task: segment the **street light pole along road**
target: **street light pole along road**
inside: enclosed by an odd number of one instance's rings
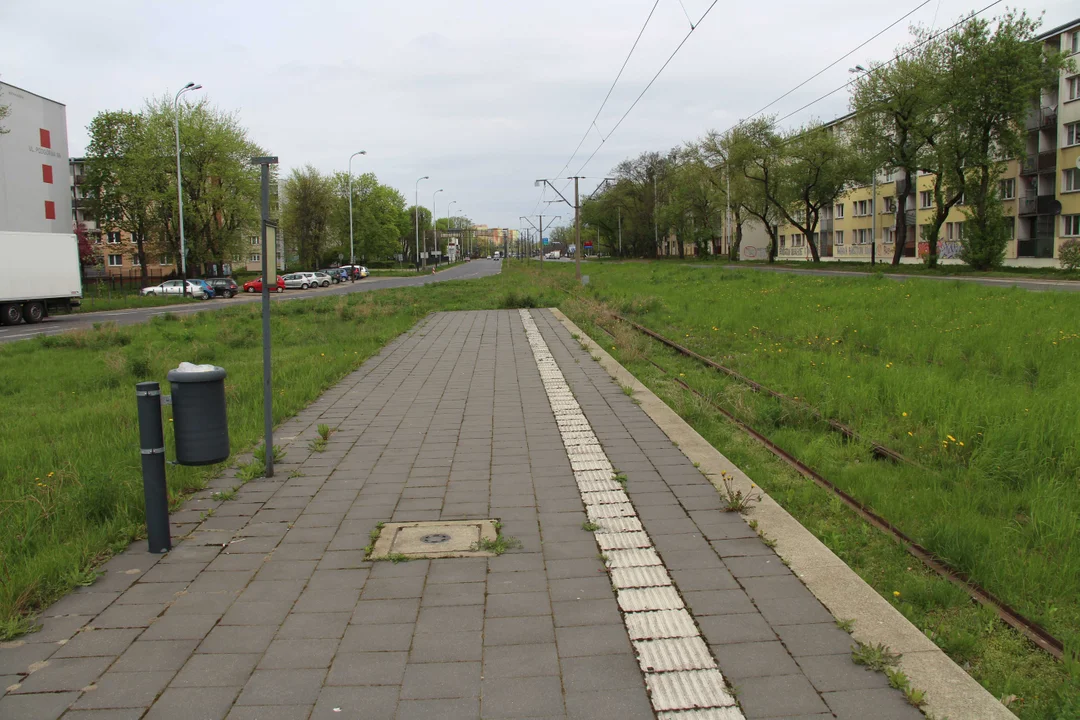
[[[434,250],[438,251],[437,240],[437,224],[436,220],[437,216],[436,205],[436,198],[437,194],[443,192],[443,189],[438,189],[433,194],[433,204],[432,217],[434,238],[435,246]],[[423,264],[426,266],[426,257]],[[426,239],[425,241],[425,252],[426,250]]]
[[[451,214],[451,209],[453,204],[457,204],[458,201],[454,200],[449,202],[447,209],[447,233],[451,230],[450,222]],[[459,251],[460,249],[460,240],[459,242]]]
[[[416,258],[417,268],[419,272],[421,259],[420,256],[419,233],[419,219],[418,186],[420,181],[429,179],[429,176],[424,176],[417,179],[414,191],[414,220],[416,232]]]
[[[176,148],[177,180],[178,188],[178,208],[180,239],[180,250],[182,285],[182,295],[187,296],[186,253],[183,216],[182,181],[178,105],[179,97],[186,92],[201,89],[202,85],[190,82],[179,90],[174,97],[174,125]]]
[[[354,241],[353,238],[353,223],[352,182],[351,165],[352,159],[358,155],[366,155],[366,151],[362,150],[354,153],[349,157],[348,170],[349,180],[348,184],[349,202],[350,236],[350,265],[355,267]],[[350,276],[355,281],[354,268],[350,267]]]

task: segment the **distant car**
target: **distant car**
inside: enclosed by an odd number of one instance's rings
[[[243,289],[245,293],[261,293],[263,288],[262,278],[259,277],[245,283],[244,282]],[[281,294],[285,289],[284,279],[280,276],[276,276],[276,287],[272,290]]]
[[[335,285],[343,281],[343,274],[345,274],[341,268],[327,268],[322,270],[318,271],[324,273],[330,277],[331,280]]]
[[[334,280],[332,276],[328,273],[323,271],[316,271],[311,273],[316,279],[317,284],[323,287],[329,287]]]
[[[340,269],[352,274],[358,279],[362,279],[369,276],[369,272],[367,268],[363,266],[350,265],[346,266],[342,266]]]
[[[207,281],[210,286],[214,291],[214,297],[232,298],[241,290],[233,278],[225,278],[213,278]]]
[[[318,278],[312,273],[308,272],[297,272],[288,274],[284,276],[285,287],[289,289],[306,289],[320,285]]]
[[[180,280],[169,280],[158,285],[144,288],[141,291],[141,295],[148,296],[179,296],[184,294],[184,281]],[[212,295],[212,291],[208,292],[209,288],[189,280],[187,283],[187,294],[198,299],[209,299]]]

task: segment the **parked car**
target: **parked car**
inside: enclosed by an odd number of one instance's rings
[[[208,299],[212,298],[216,295],[213,289],[206,280],[200,279],[193,279],[189,281],[198,286],[202,287],[207,296]]]
[[[148,296],[152,295],[171,296],[179,296],[183,294],[184,286],[184,281],[180,280],[171,280],[163,282],[159,285],[143,288],[140,295]],[[209,288],[199,284],[194,281],[189,280],[187,283],[187,294],[199,299],[209,299],[212,295],[212,291],[208,292]]]
[[[262,279],[260,276],[243,284],[243,288],[244,292],[251,293],[261,293],[263,288]],[[285,285],[283,277],[277,275],[276,280],[276,287],[272,290],[279,293],[285,291]]]
[[[317,272],[324,273],[329,276],[331,280],[335,285],[347,279],[347,271],[341,268],[326,268]]]
[[[207,282],[214,291],[214,297],[232,298],[241,290],[233,278],[212,278]]]
[[[315,277],[317,284],[323,287],[329,287],[333,281],[333,277],[329,273],[322,271],[316,271],[311,274]]]
[[[306,272],[298,272],[284,275],[285,287],[289,289],[306,289],[317,286],[320,284],[314,273]]]
[[[357,279],[362,279],[368,277],[369,273],[367,268],[363,266],[351,265],[347,265],[340,268],[348,273],[352,273]]]

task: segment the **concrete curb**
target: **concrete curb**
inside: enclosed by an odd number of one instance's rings
[[[904,655],[899,665],[914,687],[927,692],[927,702],[923,711],[944,719],[1015,720],[1015,716],[841,560],[759,487],[753,487],[762,499],[746,516],[757,521],[759,530],[776,540],[776,551],[808,588],[836,618],[855,620],[854,639],[867,644],[881,643]],[[660,399],[632,375],[557,308],[550,308],[553,314],[599,361],[602,367],[621,385],[631,387],[641,407],[690,460],[699,464],[701,470],[716,486],[722,471],[734,478],[733,486],[746,492],[751,491],[752,481]]]

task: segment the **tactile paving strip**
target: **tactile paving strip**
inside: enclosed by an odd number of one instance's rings
[[[521,309],[520,316],[590,521],[597,524],[596,537],[604,555],[629,636],[639,659],[654,710],[662,720],[745,720],[716,664],[636,514],[634,507],[615,480],[614,470],[528,310]]]

